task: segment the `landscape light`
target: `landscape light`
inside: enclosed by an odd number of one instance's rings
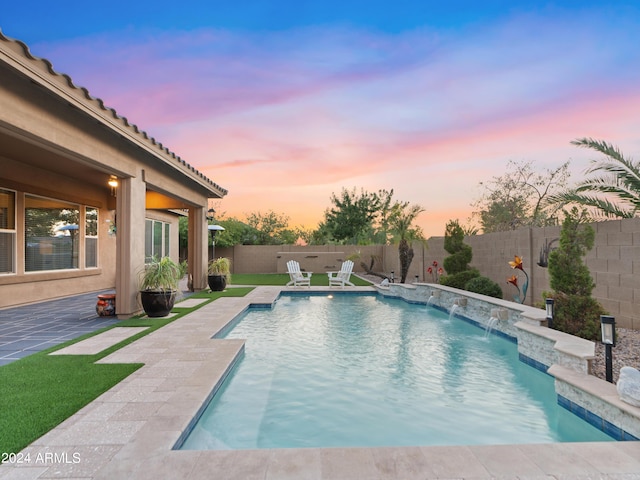
[[[546,298],[545,303],[546,301],[546,316],[547,324],[548,328],[553,328],[554,303],[554,299],[552,298]]]
[[[616,342],[615,323],[615,319],[613,316],[605,315],[600,315],[601,325],[601,340],[605,347],[606,378],[607,382],[613,383],[613,372],[612,349]]]

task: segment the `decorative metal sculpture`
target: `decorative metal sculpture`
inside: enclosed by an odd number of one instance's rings
[[[514,257],[514,261],[510,261],[509,264],[511,268],[520,270],[525,274],[525,279],[521,289],[518,283],[518,278],[515,274],[508,278],[507,282],[515,286],[518,290],[518,294],[514,296],[514,301],[521,304],[525,302],[528,287],[529,283],[529,278],[527,272],[524,270],[523,265],[522,258],[516,255]]]
[[[539,261],[537,265],[543,268],[547,268],[549,255],[553,249],[552,247],[553,243],[559,240],[558,238],[555,238],[550,241],[549,242],[546,238],[543,246],[541,247],[540,252]]]
[[[438,268],[438,263],[437,261],[433,261],[432,266],[428,267],[427,269],[427,273],[431,275],[432,283],[439,283],[439,277],[444,274],[444,271],[442,267]]]

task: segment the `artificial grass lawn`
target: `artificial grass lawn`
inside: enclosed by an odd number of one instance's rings
[[[96,364],[95,362],[139,338],[211,302],[207,302],[195,307],[187,309],[180,308],[180,303],[175,304],[175,311],[179,313],[171,318],[143,318],[135,317],[0,367],[0,453],[17,453],[35,440],[121,381],[144,364]],[[148,329],[95,355],[70,355],[50,356],[49,353],[115,327],[134,327],[144,326]],[[228,288],[225,292],[201,292],[188,297],[214,300],[222,296],[245,296],[252,288]]]
[[[289,274],[233,274],[231,278],[231,285],[259,285],[261,286],[268,285],[285,286],[290,280]],[[324,273],[318,273],[311,276],[311,286],[329,286],[328,275]],[[356,286],[369,286],[373,284],[356,276],[352,275],[349,280]]]

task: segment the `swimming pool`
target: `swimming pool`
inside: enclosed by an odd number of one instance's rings
[[[182,449],[230,449],[368,446],[453,445],[607,441],[612,439],[557,404],[552,377],[519,362],[516,345],[501,337],[484,335],[484,330],[432,308],[374,296],[335,294],[331,296],[281,296],[273,309],[250,309],[225,337],[246,339],[245,355],[207,407],[183,444]]]

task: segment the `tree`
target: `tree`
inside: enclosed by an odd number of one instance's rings
[[[554,292],[550,294],[545,292],[542,296],[555,298],[554,319],[554,328],[575,335],[594,340],[598,338],[599,321],[600,315],[606,313],[597,301],[590,296],[595,285],[589,271],[582,258],[593,246],[595,234],[593,228],[585,223],[588,219],[587,211],[573,207],[572,211],[566,213],[560,235],[559,247],[549,254],[549,268],[550,285]]]
[[[255,229],[244,222],[232,217],[233,218],[220,219],[215,222],[226,230],[217,233],[215,238],[216,246],[221,247],[231,247],[235,245],[249,244],[254,242],[258,235],[257,231]]]
[[[179,245],[182,253],[183,248],[185,252],[188,247],[188,217],[180,217],[178,226],[179,236]]]
[[[300,240],[305,244],[309,245],[314,243],[314,235],[316,231],[310,228],[307,228],[303,226],[299,226],[294,228],[295,243]]]
[[[469,267],[472,257],[472,248],[468,245],[464,243],[464,231],[457,220],[450,220],[447,224],[445,230],[444,248],[450,255],[443,260],[443,265],[446,271],[446,276],[441,277],[440,283],[449,286],[456,288],[464,289],[468,281],[480,275],[477,269]]]
[[[543,173],[539,173],[533,170],[531,163],[517,163],[510,160],[507,165],[507,171],[504,175],[497,177],[486,183],[479,183],[485,190],[481,198],[472,205],[476,208],[474,215],[478,217],[484,233],[511,230],[524,226],[539,226],[556,225],[558,221],[558,215],[564,204],[556,202],[549,202],[551,197],[566,187],[569,176],[569,161],[554,170],[547,170]]]
[[[394,213],[395,204],[392,205],[392,198],[394,193],[393,189],[389,190],[381,189],[375,195],[377,196],[379,205],[378,209],[377,222],[374,233],[373,242],[379,244],[387,244],[389,241],[389,234],[393,227],[390,225],[391,217]]]
[[[293,238],[294,234],[288,227],[289,217],[283,214],[278,214],[270,210],[265,213],[258,212],[254,212],[247,215],[247,224],[255,230],[256,236],[255,244],[262,245],[269,245],[289,243],[294,243],[297,238]]]
[[[343,188],[340,197],[332,194],[331,200],[335,207],[325,210],[325,219],[322,226],[326,234],[339,243],[361,244],[369,241],[374,231],[374,222],[379,213],[381,203],[380,198],[377,194],[367,192],[363,190],[358,194],[355,188],[348,190]]]
[[[407,202],[396,202],[390,209],[390,213],[388,219],[388,223],[391,231],[398,243],[399,257],[401,269],[401,283],[405,283],[406,278],[414,255],[412,244],[413,240],[426,240],[419,226],[412,226],[418,215],[424,211],[424,208],[417,204],[411,205]]]
[[[606,156],[606,160],[592,161],[592,165],[585,174],[599,174],[580,182],[575,188],[554,196],[554,201],[568,203],[575,203],[591,208],[594,212],[608,218],[631,218],[640,214],[640,162],[634,162],[623,155],[618,148],[606,142],[587,138],[582,138],[570,142],[574,145],[592,149]],[[606,197],[615,197],[619,203],[614,203]]]
[[[589,296],[595,286],[592,279],[588,268],[581,259],[593,247],[595,235],[594,228],[585,223],[588,219],[585,210],[579,211],[575,206],[571,211],[567,214],[563,222],[559,242],[559,247],[550,253],[548,269],[550,277],[550,287],[555,291],[571,295]]]

